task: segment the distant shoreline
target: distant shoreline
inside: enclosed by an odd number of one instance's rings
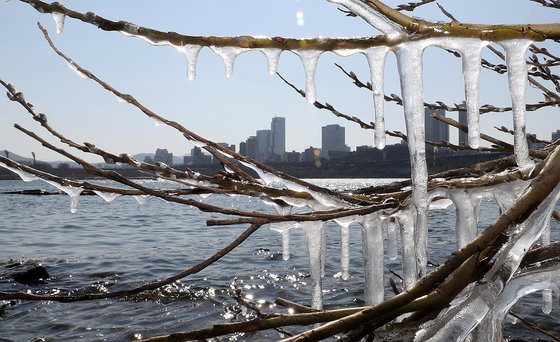
[[[410,178],[410,165],[408,159],[392,160],[359,161],[338,160],[323,161],[318,167],[315,163],[272,163],[266,164],[277,170],[298,178],[316,179],[325,178],[345,178],[349,179],[356,178]],[[435,160],[428,160],[428,172],[432,173],[470,166],[476,163],[502,158],[510,154],[504,153],[481,154],[440,156]],[[100,177],[95,177],[80,168],[64,167],[53,168],[49,164],[37,166],[37,169],[65,178],[74,179],[95,179]],[[214,175],[220,172],[224,172],[220,164],[212,164],[197,166],[187,166],[193,171],[208,175]],[[110,168],[129,178],[148,178],[136,168],[124,167]],[[0,167],[0,180],[15,180],[20,179],[18,175]],[[179,170],[186,170],[187,165],[172,165]],[[251,169],[246,172],[253,172]]]

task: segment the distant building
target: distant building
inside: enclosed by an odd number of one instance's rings
[[[297,163],[301,162],[302,156],[303,155],[299,152],[294,151],[290,152],[285,152],[282,161],[287,162],[293,163]]]
[[[350,152],[350,148],[345,144],[345,128],[337,124],[331,124],[333,125],[322,126],[322,146],[321,151],[325,158],[329,158],[330,155],[339,154],[338,152]]]
[[[535,142],[531,139],[529,138],[531,137],[535,139],[537,139],[537,138],[536,134],[527,134],[527,140],[528,148],[531,149],[538,148],[542,148],[546,146],[546,144],[545,143],[541,143]]]
[[[255,136],[251,136],[247,139],[246,144],[247,152],[247,156],[253,159],[256,159],[257,149],[257,137]]]
[[[458,139],[459,145],[463,144],[468,145],[468,133],[458,129]],[[466,126],[468,126],[467,112],[465,111],[459,111],[458,117],[460,123]],[[466,108],[466,103],[464,100],[460,106],[461,107]]]
[[[158,148],[155,153],[154,158],[153,157],[154,162],[160,162],[164,163],[168,165],[172,165],[173,163],[173,154],[168,152],[167,149],[160,149]]]
[[[267,160],[272,152],[272,130],[257,130],[256,133],[257,143],[257,147],[256,156],[258,161],[263,161]]]
[[[239,147],[239,154],[245,156],[247,156],[247,146],[246,142],[240,142]]]
[[[434,113],[436,113],[444,117],[445,117],[445,110],[441,109],[433,110],[425,108],[425,139],[431,141],[439,142],[444,141],[449,141],[449,129],[448,125],[438,120],[434,119],[431,115]]]
[[[552,132],[551,139],[552,143],[553,142],[559,139],[560,139],[560,129],[555,132]]]
[[[282,157],[285,151],[285,117],[273,117],[271,124],[271,149],[272,153],[281,157]]]
[[[196,146],[191,150],[192,164],[193,165],[208,165],[212,164],[212,156],[203,153],[201,148]]]
[[[320,156],[321,152],[320,149],[311,146],[303,151],[303,161],[307,163],[311,162],[315,162],[316,160],[320,160]]]

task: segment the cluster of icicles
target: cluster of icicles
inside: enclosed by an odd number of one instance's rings
[[[410,288],[418,279],[426,274],[428,237],[427,214],[429,209],[453,202],[456,208],[456,242],[458,248],[465,245],[476,236],[478,229],[478,203],[483,198],[493,199],[503,211],[512,204],[528,183],[520,182],[483,188],[463,189],[438,189],[428,192],[425,150],[422,63],[423,52],[429,45],[457,51],[462,59],[469,133],[468,138],[470,147],[477,148],[480,142],[479,117],[479,81],[481,52],[490,42],[472,38],[439,37],[404,42],[391,47],[380,46],[361,50],[336,50],[337,55],[346,56],[358,53],[364,54],[370,67],[375,111],[375,146],[381,149],[385,144],[383,75],[386,56],[391,50],[396,55],[401,88],[411,162],[412,196],[408,207],[395,212],[378,212],[359,217],[347,217],[334,220],[340,227],[342,279],[349,278],[349,226],[354,223],[362,225],[366,304],[376,304],[384,300],[383,232],[385,227],[388,257],[393,260],[398,257],[397,240],[400,234],[400,240],[404,288]],[[468,287],[439,318],[426,323],[415,336],[415,340],[460,340],[472,333],[477,341],[496,340],[501,332],[501,324],[510,307],[522,296],[534,291],[543,290],[543,312],[550,312],[552,304],[551,287],[556,289],[560,282],[560,273],[557,266],[516,274],[521,259],[530,246],[538,240],[545,245],[549,243],[549,228],[550,216],[559,196],[559,187],[524,223],[511,229],[511,242],[499,252],[494,267],[479,284]],[[532,41],[521,39],[513,39],[498,43],[505,49],[510,94],[512,99],[515,158],[520,169],[529,170],[535,165],[529,157],[525,129],[525,95],[527,80],[526,52]],[[312,307],[318,309],[322,307],[322,279],[324,275],[326,240],[326,222],[272,223],[269,228],[281,234],[284,258],[289,258],[290,230],[298,227],[304,230],[310,260],[312,284]],[[252,163],[242,163],[257,172],[263,184],[310,193],[314,201],[280,197],[288,206],[277,206],[279,214],[288,214],[293,207],[308,207],[312,210],[349,207],[341,201],[268,173]],[[389,21],[382,15],[358,0],[328,0],[346,6],[391,39],[407,38],[401,27]],[[275,73],[282,50],[274,48],[209,47],[225,61],[226,77],[232,75],[235,58],[241,53],[254,50],[263,52],[267,58],[270,74]],[[315,103],[314,75],[318,60],[323,51],[302,49],[293,51],[301,58],[305,71],[307,101]],[[170,45],[185,54],[188,62],[188,78],[195,79],[196,61],[202,46],[196,45],[176,46],[167,41],[155,41],[136,35],[154,45]],[[72,197],[71,211],[76,210],[80,189],[53,184]],[[58,33],[63,30],[65,15],[54,13]],[[139,28],[131,23],[124,34],[131,35]],[[25,181],[30,179],[15,168]],[[142,197],[138,202],[143,202],[148,198]],[[203,142],[194,141],[199,147]]]

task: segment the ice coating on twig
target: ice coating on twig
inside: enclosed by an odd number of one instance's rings
[[[369,6],[358,0],[327,0],[330,2],[342,5],[354,13],[362,18],[371,25],[386,35],[389,40],[397,39],[403,37],[405,33],[401,26],[391,21],[386,17],[374,8]]]
[[[66,15],[62,13],[56,12],[52,12],[52,15],[56,25],[56,30],[57,34],[59,34],[63,32]]]
[[[349,248],[350,242],[350,228],[349,228],[352,223],[356,222],[356,218],[353,216],[345,217],[333,220],[340,226],[340,236],[341,256],[340,260],[341,264],[341,278],[346,281],[349,277],[349,256],[350,252]]]
[[[282,51],[281,49],[275,48],[262,48],[257,50],[261,52],[265,55],[268,65],[268,71],[270,75],[274,75],[276,73],[279,61]]]
[[[386,140],[385,133],[384,106],[384,72],[386,57],[390,49],[384,46],[379,47],[373,47],[368,49],[363,52],[367,59],[369,65],[373,96],[375,119],[375,131],[374,136],[375,146],[379,149],[384,149]]]
[[[304,68],[306,85],[306,97],[307,101],[311,104],[315,103],[316,99],[315,76],[315,71],[317,66],[318,60],[323,51],[317,50],[298,50],[294,51],[300,58],[302,62]]]
[[[383,257],[384,255],[383,242],[382,220],[378,212],[361,217],[360,223],[362,226],[362,235],[364,266],[365,290],[364,288],[366,305],[374,305],[382,302],[384,298],[384,270]]]
[[[37,180],[41,180],[42,179],[32,174],[22,170],[15,168],[9,166],[4,163],[0,162],[0,167],[2,167],[12,172],[17,174],[24,182],[29,182]]]
[[[248,50],[240,47],[226,46],[223,47],[219,46],[209,46],[215,53],[221,57],[224,63],[225,67],[225,73],[227,78],[231,77],[233,73],[235,59],[242,53]]]
[[[512,107],[514,126],[514,147],[515,157],[518,165],[521,169],[526,170],[530,169],[534,166],[534,162],[529,158],[528,145],[526,135],[526,124],[525,120],[527,75],[528,70],[526,62],[526,52],[532,41],[525,39],[513,39],[500,42],[506,53],[506,62],[508,73],[508,81],[509,89],[512,101]]]
[[[121,194],[109,192],[105,192],[96,190],[93,190],[93,192],[102,198],[107,202],[111,202],[117,198],[121,196]]]
[[[89,77],[80,71],[78,69],[75,65],[69,62],[66,62],[69,68],[77,74],[82,78],[83,78],[85,79]]]
[[[305,239],[310,262],[310,268],[312,287],[312,294],[311,307],[314,309],[322,309],[322,280],[321,271],[323,267],[322,263],[323,259],[321,254],[324,236],[323,233],[323,229],[325,225],[325,222],[317,221],[318,222],[310,221],[300,223],[305,235]]]
[[[412,203],[416,210],[416,218],[414,223],[416,251],[418,267],[417,271],[421,277],[426,274],[427,256],[427,213],[428,209],[427,190],[428,175],[427,170],[425,147],[425,132],[422,69],[422,53],[428,42],[408,42],[399,44],[395,50],[399,75],[407,133],[411,168],[412,192]]]
[[[550,287],[556,288],[560,287],[560,263],[555,262],[542,266],[538,266],[525,270],[511,279],[505,287],[501,295],[498,297],[490,311],[487,313],[482,322],[478,325],[473,337],[475,341],[487,342],[498,341],[503,341],[503,321],[513,305],[522,297],[541,289],[546,290]]]
[[[185,55],[187,59],[187,76],[189,80],[194,80],[196,77],[196,66],[199,53],[203,46],[188,44],[183,46],[174,46],[177,50]]]

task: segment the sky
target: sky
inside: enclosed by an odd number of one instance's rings
[[[13,84],[39,112],[47,114],[50,124],[61,133],[78,142],[89,142],[116,154],[153,152],[158,148],[166,148],[176,156],[190,153],[193,145],[171,128],[158,126],[131,105],[122,102],[90,80],[80,78],[49,47],[36,25],[37,20],[48,30],[57,47],[77,62],[119,90],[131,94],[153,111],[213,141],[237,144],[261,129],[269,129],[272,116],[286,117],[286,151],[302,151],[310,146],[321,147],[321,126],[338,123],[346,128],[346,142],[353,150],[359,145],[373,145],[373,132],[363,130],[355,124],[336,117],[327,111],[314,108],[277,77],[268,74],[265,56],[258,52],[245,53],[237,58],[233,76],[226,79],[222,59],[206,47],[199,54],[196,80],[187,80],[187,60],[172,47],[154,47],[140,39],[113,32],[104,32],[93,26],[68,18],[63,33],[57,35],[52,15],[37,13],[32,7],[17,0],[0,3],[0,78]],[[360,19],[347,17],[338,10],[339,6],[323,0],[210,0],[202,1],[180,0],[157,1],[139,0],[67,0],[62,3],[71,9],[83,12],[92,11],[108,19],[129,21],[141,26],[191,35],[235,36],[240,35],[279,36],[300,38],[373,36],[380,33]],[[357,88],[333,63],[337,63],[354,72],[364,81],[370,80],[365,56],[340,57],[332,53],[325,53],[320,58],[316,73],[317,101],[329,103],[341,112],[368,122],[374,120],[372,95],[369,91]],[[534,23],[559,22],[560,12],[526,0],[489,1],[485,0],[441,0],[441,4],[460,21],[476,23]],[[438,48],[428,48],[424,55],[424,98],[426,102],[461,103],[464,99],[460,60]],[[65,160],[12,127],[16,123],[34,131],[51,142],[57,142],[19,106],[2,95],[0,99],[0,149],[30,157],[33,151],[41,161]],[[481,76],[481,104],[510,105],[506,77],[483,69]],[[527,131],[542,139],[550,139],[552,131],[560,128],[560,118],[557,107],[527,113]],[[298,56],[290,52],[283,52],[277,71],[301,89],[305,87],[303,68]],[[481,132],[512,142],[512,137],[495,130],[494,126],[514,127],[510,113],[484,114],[481,119]],[[394,54],[389,54],[385,70],[385,94],[401,94]],[[405,131],[402,107],[386,103],[386,129]],[[414,11],[414,16],[433,21],[449,21],[432,2]],[[529,87],[528,102],[542,101],[542,94]],[[102,162],[99,157],[76,153],[90,162]],[[483,57],[492,62],[500,61],[486,50]],[[457,130],[451,129],[450,142],[456,142]],[[385,3],[394,7],[402,2],[392,0]],[[399,143],[389,138],[388,144]]]

